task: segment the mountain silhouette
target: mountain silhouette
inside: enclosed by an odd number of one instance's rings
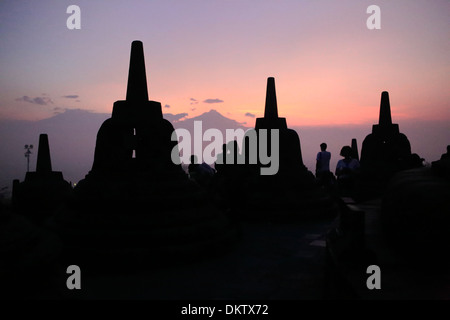
[[[246,130],[250,127],[243,125],[243,124],[231,119],[224,116],[217,111],[213,109],[200,115],[196,117],[191,118],[187,118],[181,121],[173,122],[174,128],[184,128],[190,131],[193,130],[195,121],[202,121],[202,126],[203,130],[206,130],[212,128],[218,129],[224,133],[226,129],[241,129]]]
[[[24,156],[24,144],[33,144],[35,148],[30,158],[30,171],[35,171],[39,134],[44,133],[48,134],[53,168],[58,171],[62,171],[66,180],[75,183],[81,179],[91,168],[94,155],[95,143],[98,129],[105,120],[110,117],[110,113],[97,113],[80,109],[68,109],[49,118],[36,121],[14,120],[4,120],[0,121],[0,167],[0,188],[8,186],[7,193],[11,191],[13,179],[24,179],[26,171],[26,160]],[[211,110],[196,117],[179,120],[183,115],[166,114],[162,115],[172,123],[175,128],[184,128],[193,133],[194,121],[202,121],[203,130],[210,128],[216,128],[225,133],[225,129],[249,129],[238,122],[223,116],[217,110]]]

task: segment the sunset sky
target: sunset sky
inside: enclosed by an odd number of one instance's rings
[[[68,108],[110,113],[114,101],[125,99],[130,47],[132,40],[143,40],[150,99],[162,102],[164,113],[187,113],[190,119],[213,108],[228,117],[254,126],[255,117],[263,116],[267,76],[276,78],[279,115],[287,118],[288,125],[305,126],[373,123],[377,121],[381,91],[389,91],[394,122],[399,123],[403,120],[450,120],[450,0],[418,1],[409,0],[369,1],[288,0],[274,1],[239,0],[87,1],[28,1],[2,0],[0,4],[0,119],[20,119],[37,120],[49,117]],[[81,8],[81,30],[70,30],[66,27],[67,7],[74,4]],[[377,4],[381,10],[381,30],[369,30],[366,26],[368,5]]]

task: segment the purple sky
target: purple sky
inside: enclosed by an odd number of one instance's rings
[[[275,76],[281,115],[287,117],[290,125],[326,125],[372,123],[376,120],[381,90],[389,90],[394,121],[405,119],[450,119],[450,91],[448,87],[450,76],[450,2],[446,0],[424,1],[304,1],[300,0],[284,1],[77,1],[17,1],[8,0],[0,2],[0,67],[2,71],[0,86],[0,118],[42,119],[66,108],[77,108],[110,113],[113,101],[124,99],[131,41],[138,39],[144,42],[150,98],[159,101],[173,113],[187,113],[191,118],[213,108],[237,121],[253,123],[251,115],[262,116],[266,77]],[[68,30],[66,9],[73,3],[81,8],[81,30]],[[381,8],[381,30],[368,30],[366,9],[373,3]]]

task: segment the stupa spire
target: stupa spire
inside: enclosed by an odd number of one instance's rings
[[[352,159],[353,158],[359,161],[359,154],[358,149],[357,142],[356,138],[353,138],[351,142],[352,155]]]
[[[276,94],[275,84],[275,80],[272,76],[267,79],[267,83],[266,98],[265,107],[264,118],[269,119],[277,119],[278,117],[277,101]]]
[[[392,124],[391,111],[390,106],[389,95],[387,91],[383,91],[382,93],[380,106],[379,125],[382,126],[391,126]]]
[[[133,41],[131,47],[130,61],[128,79],[126,99],[128,101],[148,101],[148,94],[146,74],[143,45],[141,41]]]
[[[37,159],[36,172],[40,173],[44,173],[51,172],[52,170],[50,154],[48,138],[48,134],[40,134],[39,139],[38,154]]]

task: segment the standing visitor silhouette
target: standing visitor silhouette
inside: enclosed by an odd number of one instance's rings
[[[208,185],[211,179],[215,172],[214,171],[209,165],[204,162],[200,164],[198,163],[198,159],[196,155],[191,155],[190,162],[191,160],[191,162],[188,167],[189,177],[200,185],[204,186]]]
[[[329,186],[333,183],[334,177],[330,170],[329,163],[330,165],[331,153],[327,151],[326,152],[327,146],[325,142],[320,144],[321,151],[317,153],[316,160],[316,178],[319,185]]]
[[[317,153],[316,162],[316,178],[320,175],[325,172],[330,172],[329,164],[330,162],[331,157],[331,153],[325,150],[327,149],[327,143],[321,143],[320,146],[321,151]]]

